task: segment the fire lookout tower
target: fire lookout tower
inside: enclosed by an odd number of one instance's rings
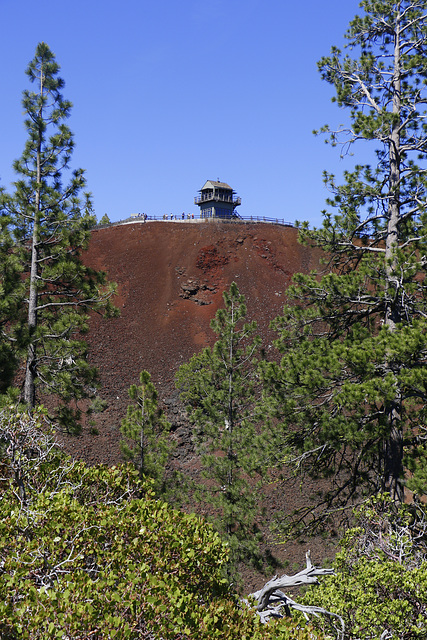
[[[240,217],[234,209],[241,204],[241,198],[237,196],[235,191],[227,184],[219,181],[208,180],[199,191],[200,195],[196,196],[194,201],[200,208],[200,218],[214,218],[227,219]]]

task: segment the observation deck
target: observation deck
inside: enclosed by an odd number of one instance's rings
[[[199,195],[194,198],[194,202],[200,207],[200,218],[230,218],[239,217],[234,208],[241,204],[241,198],[236,193],[228,184],[218,181],[208,180],[199,192]]]

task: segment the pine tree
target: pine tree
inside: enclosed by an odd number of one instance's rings
[[[141,478],[146,477],[154,479],[154,489],[157,495],[166,494],[169,488],[164,468],[173,449],[173,444],[170,439],[171,424],[167,420],[158,404],[158,394],[149,373],[144,370],[140,374],[140,385],[131,385],[128,392],[133,404],[128,405],[126,417],[122,420],[121,433],[127,438],[120,443],[122,451],[126,459],[132,462],[139,471]]]
[[[301,234],[306,242],[325,249],[328,260],[322,277],[298,275],[289,293],[290,303],[275,324],[279,336],[278,345],[284,355],[281,365],[269,365],[265,378],[271,383],[277,405],[277,414],[282,417],[286,428],[287,458],[314,475],[325,474],[334,477],[329,493],[323,495],[324,505],[336,508],[358,493],[385,491],[398,503],[404,500],[405,471],[409,457],[414,465],[421,439],[426,435],[427,361],[426,327],[427,309],[425,274],[427,239],[426,196],[427,116],[427,21],[425,1],[411,0],[390,1],[366,0],[360,4],[365,14],[355,17],[347,32],[347,53],[333,47],[330,55],[319,62],[321,77],[335,88],[337,105],[349,110],[349,124],[334,131],[327,126],[322,129],[331,144],[341,146],[344,155],[364,141],[370,154],[375,147],[376,165],[358,164],[344,173],[345,184],[338,185],[334,175],[325,172],[325,182],[332,195],[327,202],[336,212],[325,211],[323,227],[311,232],[304,223]]]
[[[0,395],[5,394],[10,388],[17,371],[18,361],[15,345],[18,338],[10,329],[11,318],[15,318],[19,315],[23,294],[23,287],[21,279],[21,265],[14,249],[14,242],[10,230],[10,219],[4,211],[0,215]]]
[[[108,215],[105,213],[100,220],[98,224],[101,225],[106,225],[111,224],[111,222]]]
[[[217,510],[219,530],[226,536],[230,544],[233,561],[259,558],[256,519],[258,511],[257,488],[266,471],[269,441],[268,431],[257,431],[257,416],[255,408],[258,388],[257,365],[256,357],[260,348],[260,338],[254,335],[256,328],[256,322],[245,323],[246,311],[243,297],[233,281],[229,291],[224,293],[225,308],[218,310],[210,325],[218,337],[213,348],[207,347],[200,353],[193,356],[189,362],[181,366],[176,377],[177,385],[181,390],[181,397],[186,404],[190,420],[194,426],[194,435],[201,458],[203,476],[209,480],[203,488],[200,496]],[[248,478],[256,478],[254,483]]]
[[[86,346],[80,337],[88,330],[88,312],[92,310],[114,312],[109,300],[114,288],[106,283],[105,275],[83,266],[80,253],[88,246],[91,228],[96,224],[89,193],[81,195],[86,185],[83,169],[70,170],[69,166],[74,145],[73,136],[65,121],[70,115],[71,103],[62,97],[64,82],[59,76],[59,66],[46,43],[40,43],[26,71],[29,81],[35,84],[36,92],[24,91],[23,99],[28,137],[23,154],[14,164],[15,172],[22,177],[14,183],[15,189],[13,196],[3,197],[3,205],[9,215],[27,289],[22,301],[26,310],[25,319],[18,328],[26,351],[25,379],[23,397],[28,407],[34,407],[37,401],[36,388],[44,388],[47,392],[57,394],[67,403],[73,398],[85,397],[89,387],[95,384],[96,370],[88,364]],[[71,416],[69,409],[64,409],[65,415]]]

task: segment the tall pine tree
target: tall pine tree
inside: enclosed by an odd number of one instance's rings
[[[358,164],[344,174],[344,184],[339,184],[333,174],[325,173],[325,183],[332,194],[327,204],[337,212],[325,211],[323,227],[312,232],[303,224],[302,235],[306,242],[325,249],[328,260],[323,275],[297,276],[289,294],[290,303],[274,324],[279,334],[278,345],[284,355],[281,365],[270,364],[266,369],[266,379],[270,382],[277,411],[286,428],[287,460],[293,460],[299,470],[334,478],[319,504],[335,509],[360,493],[388,492],[397,503],[404,499],[405,469],[416,462],[425,432],[427,389],[427,289],[425,280],[427,247],[426,189],[427,123],[427,21],[425,0],[366,0],[361,3],[364,13],[350,22],[345,53],[333,46],[330,56],[319,61],[320,76],[335,88],[334,102],[349,112],[348,125],[335,130],[322,128],[332,145],[341,146],[343,155],[365,141],[369,155],[375,148],[375,164]],[[309,507],[301,518],[314,516]]]
[[[126,459],[132,462],[139,471],[141,478],[147,477],[154,479],[153,487],[156,494],[165,496],[169,488],[165,468],[169,457],[174,447],[170,435],[171,426],[158,404],[158,394],[149,374],[145,369],[140,374],[140,385],[131,385],[128,392],[133,403],[128,405],[126,416],[122,421],[121,432],[126,439],[121,442],[121,449]]]
[[[13,165],[20,178],[14,184],[15,190],[12,196],[3,197],[3,206],[8,212],[16,246],[19,250],[26,290],[21,302],[25,309],[25,318],[20,320],[19,332],[26,351],[26,361],[23,399],[29,407],[34,407],[37,401],[37,388],[57,394],[67,403],[73,398],[84,397],[96,378],[96,371],[87,361],[86,346],[81,337],[88,329],[88,312],[92,310],[112,312],[110,300],[114,287],[108,285],[104,274],[85,267],[81,260],[81,253],[88,245],[91,229],[96,223],[89,194],[83,193],[86,183],[83,170],[70,170],[69,166],[74,145],[72,133],[65,123],[70,114],[72,104],[62,96],[64,82],[59,76],[59,66],[46,43],[40,43],[26,71],[29,81],[35,85],[35,91],[24,91],[23,99],[28,137],[23,154]]]
[[[260,349],[260,338],[255,335],[256,322],[246,322],[246,306],[235,282],[224,295],[225,308],[218,310],[210,325],[218,338],[213,348],[207,347],[179,369],[176,379],[193,425],[195,438],[201,458],[203,476],[208,479],[201,492],[202,499],[217,509],[219,530],[229,539],[233,561],[259,558],[256,522],[259,504],[256,486],[266,473],[270,436],[267,428],[260,430],[255,408],[259,386],[257,357]]]

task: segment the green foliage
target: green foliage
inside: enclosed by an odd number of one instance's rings
[[[344,155],[358,142],[368,142],[369,155],[375,147],[376,166],[356,164],[353,171],[344,171],[344,184],[339,186],[334,176],[325,172],[325,181],[332,195],[327,202],[337,213],[324,212],[323,227],[313,231],[302,225],[302,241],[325,249],[326,266],[321,273],[296,276],[288,294],[289,303],[274,324],[278,334],[277,346],[284,355],[281,364],[265,366],[265,379],[270,388],[276,416],[283,420],[286,460],[294,462],[298,470],[334,478],[327,493],[320,496],[319,507],[334,510],[344,507],[355,495],[385,491],[402,502],[405,472],[409,464],[416,478],[420,472],[416,464],[425,438],[427,368],[427,291],[425,273],[427,183],[424,170],[417,162],[427,159],[425,131],[427,78],[426,45],[427,20],[424,3],[408,0],[396,3],[385,1],[361,2],[366,14],[351,21],[345,54],[336,48],[318,63],[322,78],[334,86],[338,105],[349,109],[349,124],[338,131],[323,129],[332,145],[342,145]],[[305,525],[311,517],[310,507],[300,514]],[[425,480],[419,481],[416,491],[425,491]],[[325,511],[317,512],[321,520]]]
[[[342,543],[343,549],[337,556],[334,565],[337,569],[336,575],[321,583],[319,587],[308,589],[304,599],[307,604],[315,598],[317,604],[342,616],[346,628],[344,640],[379,640],[386,637],[408,640],[427,637],[426,627],[427,603],[427,515],[423,509],[404,506],[397,508],[384,496],[374,500],[358,512],[356,520],[357,526],[347,532]],[[331,629],[327,621],[319,619],[312,623],[327,634]]]
[[[240,607],[223,575],[228,555],[227,548],[211,527],[193,515],[185,515],[154,499],[132,467],[108,468],[101,466],[89,468],[62,456],[55,447],[42,413],[26,414],[2,412],[0,416],[0,560],[2,569],[0,579],[0,636],[6,640],[44,640],[48,638],[127,638],[136,640],[147,637],[170,639],[200,638],[253,639],[272,638],[309,640],[309,632],[286,622],[264,628],[253,611]],[[20,489],[21,479],[25,485],[25,500]]]
[[[14,250],[14,242],[10,230],[11,221],[4,211],[0,211],[0,395],[6,393],[12,383],[18,364],[18,360],[14,344],[19,335],[9,331],[9,323],[11,318],[17,318],[23,293],[21,278],[21,266],[20,261]],[[0,188],[0,207],[3,194]]]
[[[174,447],[170,437],[171,426],[164,415],[162,410],[158,405],[158,395],[149,373],[144,370],[140,373],[140,385],[131,385],[128,392],[134,403],[128,406],[126,416],[122,421],[121,432],[127,439],[121,442],[121,449],[126,459],[131,461],[139,471],[141,478],[148,477],[154,480],[154,489],[157,495],[164,495],[170,489],[165,472],[165,466]]]
[[[406,465],[408,469],[411,473],[406,482],[407,487],[417,495],[427,495],[427,447],[425,442],[426,438],[426,427],[423,425],[418,429],[422,435],[423,443],[420,445],[415,439],[415,447],[408,448],[405,455]],[[414,453],[414,449],[415,448],[415,456]]]
[[[95,396],[92,401],[87,411],[87,413],[101,413],[107,409],[108,405],[108,401],[104,400],[99,396]]]
[[[301,473],[309,473],[314,477],[335,477],[334,483],[324,492],[319,501],[319,507],[336,509],[347,504],[348,500],[386,490],[386,480],[389,473],[387,451],[390,428],[388,417],[390,408],[395,402],[396,387],[400,395],[400,424],[403,430],[400,454],[409,468],[415,468],[415,459],[421,455],[419,448],[420,424],[425,424],[426,408],[420,403],[427,381],[427,370],[423,365],[425,346],[425,321],[418,320],[393,332],[383,325],[373,334],[368,324],[357,324],[335,332],[330,323],[326,332],[322,326],[318,331],[309,314],[316,310],[316,320],[327,315],[313,306],[308,310],[299,305],[285,309],[284,314],[275,324],[281,335],[278,345],[281,350],[286,350],[280,365],[270,363],[265,369],[265,378],[274,390],[275,412],[291,423],[284,435],[286,460],[293,460]],[[305,277],[300,277],[300,291],[308,291],[310,286],[320,288],[323,284]],[[412,479],[411,486],[421,492],[426,487]],[[294,324],[293,329],[283,330],[284,323]],[[304,516],[312,510],[308,508],[299,515]],[[317,518],[313,510],[309,516]]]
[[[101,225],[106,225],[111,223],[111,222],[107,214],[105,213],[100,220],[98,224]]]
[[[211,324],[218,338],[213,348],[206,348],[179,369],[176,379],[182,398],[186,404],[201,458],[203,476],[210,480],[201,488],[201,499],[210,502],[218,512],[217,523],[221,532],[225,534],[231,546],[233,560],[258,557],[257,544],[258,533],[255,524],[257,509],[257,490],[261,479],[266,473],[269,448],[269,432],[256,427],[261,417],[256,413],[255,404],[258,383],[256,357],[260,347],[260,337],[254,336],[256,322],[244,322],[246,315],[245,299],[239,292],[236,284],[232,283],[230,291],[224,293],[225,309],[219,309]]]
[[[71,103],[62,97],[64,82],[59,76],[59,66],[46,43],[39,43],[35,56],[27,68],[27,76],[36,86],[36,92],[24,91],[23,100],[28,138],[21,158],[14,163],[14,169],[20,177],[14,184],[15,189],[12,196],[2,194],[1,203],[8,215],[7,223],[13,240],[12,257],[19,262],[23,287],[18,287],[16,305],[19,310],[17,315],[8,314],[10,337],[17,338],[13,344],[15,357],[26,353],[27,359],[24,398],[29,406],[34,407],[36,402],[36,387],[59,395],[65,404],[87,395],[96,384],[96,370],[87,362],[87,348],[81,336],[88,331],[88,314],[91,309],[114,314],[110,299],[115,287],[108,284],[104,274],[83,266],[80,253],[88,246],[91,228],[96,224],[89,194],[83,193],[86,183],[82,169],[70,171],[69,166],[74,145],[72,134],[65,121],[70,115]]]

